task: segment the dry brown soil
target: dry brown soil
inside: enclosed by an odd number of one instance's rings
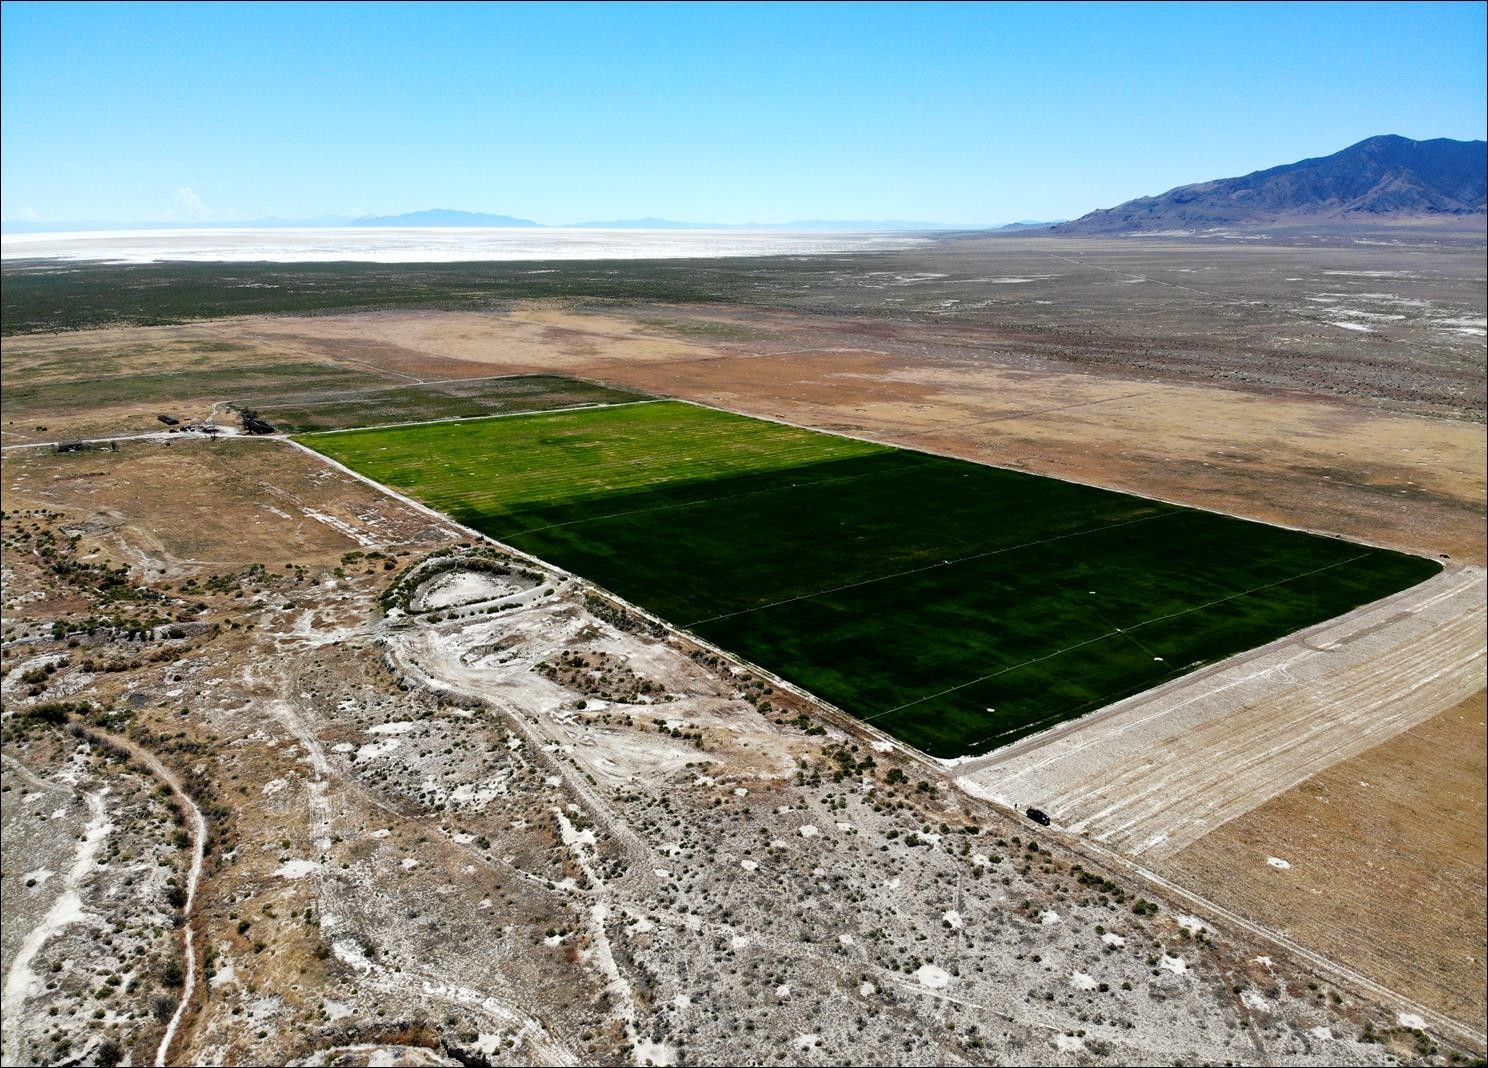
[[[110,359],[110,374],[186,365],[213,343],[232,343],[222,359],[245,366],[268,359],[338,367],[390,383],[528,372],[562,373],[868,437],[1480,564],[1488,562],[1483,516],[1485,450],[1482,426],[1472,419],[1408,411],[1374,397],[1307,392],[1214,374],[1214,383],[1149,362],[1081,361],[1048,344],[1048,334],[966,323],[913,323],[753,310],[657,307],[620,311],[532,305],[496,312],[408,312],[251,319],[6,340],[7,383],[18,371],[63,380],[92,359]],[[1484,945],[1483,872],[1484,763],[1482,694],[1397,737],[1340,763],[1220,827],[1163,863],[1161,870],[1181,883],[1481,1029]],[[105,453],[53,458],[35,467],[6,452],[6,495],[84,508],[122,560],[159,572],[232,560],[325,560],[360,544],[430,544],[445,536],[424,516],[368,497],[338,475],[324,482],[274,470],[290,450],[246,443],[178,444],[127,447],[132,463],[119,466]],[[156,430],[153,402],[107,408],[67,405],[3,428],[5,444],[81,435]],[[1337,329],[1325,344],[1345,371],[1356,340]],[[177,415],[205,415],[226,397],[197,397]],[[180,480],[178,462],[189,446],[203,477]],[[341,613],[328,599],[310,625],[322,629]],[[1166,305],[1151,303],[1151,330],[1162,333]],[[1265,864],[1273,854],[1293,864],[1284,871]],[[1361,277],[1355,288],[1384,287]]]
[[[123,442],[119,451],[56,455],[47,450],[18,450],[6,456],[4,486],[8,510],[25,507],[57,507],[67,510],[70,529],[104,542],[118,563],[144,567],[147,577],[173,576],[260,562],[275,569],[287,561],[319,561],[375,543],[437,542],[449,536],[433,520],[339,472],[307,463],[304,456],[279,442],[185,439],[169,443]]]
[[[1481,692],[1382,744],[1338,764],[1207,835],[1159,867],[1163,873],[1231,908],[1340,960],[1345,960],[1399,991],[1482,1028],[1485,1011],[1485,853],[1485,694]],[[1292,865],[1284,870],[1267,863],[1272,856]]]
[[[177,329],[250,340],[272,352],[430,378],[541,371],[568,374],[863,436],[1422,552],[1441,552],[1478,564],[1488,559],[1481,504],[1487,485],[1483,428],[1469,421],[1394,412],[1351,399],[1153,379],[1115,370],[1093,370],[1003,351],[1007,340],[958,326],[953,337],[925,326],[921,353],[909,341],[915,324],[829,322],[782,313],[770,315],[766,337],[725,342],[673,336],[675,329],[699,324],[698,312],[657,309],[635,317],[529,306],[509,313],[413,312],[222,322]],[[740,315],[718,311],[703,321],[730,324]]]
[[[1210,832],[1325,770],[1439,714],[1484,687],[1484,573],[1477,568],[1444,573],[1399,594],[1112,705],[1089,716],[958,765],[958,781],[974,792],[987,792],[1017,806],[1035,805],[1050,814],[1059,825],[1152,865],[1177,853]],[[1475,908],[1471,898],[1456,901],[1457,907]]]
[[[6,650],[19,666],[37,653],[70,658],[38,696],[7,701],[6,774],[65,784],[66,731],[10,732],[27,707],[65,695],[131,711],[127,734],[179,774],[208,813],[213,848],[192,916],[202,975],[173,1059],[181,1063],[450,1063],[439,1042],[482,1051],[497,1063],[641,1063],[685,1046],[691,1063],[897,1061],[1063,1063],[1087,1054],[1121,1062],[1385,1063],[1393,1049],[1364,1041],[1364,1027],[1390,1027],[1388,1010],[1347,990],[1336,1004],[1307,986],[1311,973],[1279,955],[1275,972],[1251,963],[1268,945],[1226,930],[1191,939],[1168,903],[1155,917],[1130,910],[1136,894],[1165,897],[1117,872],[1116,901],[1078,881],[1066,850],[1017,818],[971,805],[957,791],[914,786],[918,766],[825,722],[811,734],[785,715],[763,715],[757,684],[673,636],[613,625],[569,580],[550,575],[505,611],[399,624],[373,607],[388,578],[384,558],[343,559],[360,542],[290,509],[290,501],[378,535],[375,548],[406,564],[440,541],[425,519],[277,441],[126,443],[117,454],[8,453],[6,536],[44,527],[64,540],[100,513],[108,520],[78,534],[76,559],[132,562],[131,580],[162,592],[173,612],[186,599],[209,629],[181,640],[84,638],[79,649],[45,636],[65,585],[25,548],[7,553],[7,627],[31,633]],[[91,1061],[100,1038],[139,1034],[127,1017],[165,986],[159,961],[145,968],[95,925],[123,922],[127,869],[108,868],[89,878],[86,918],[67,929],[87,950],[49,941],[41,961],[86,959],[93,982],[30,991],[6,1025],[31,1059]],[[649,680],[651,700],[595,698],[624,681],[543,670],[566,653]],[[239,577],[182,597],[186,582],[228,568]],[[282,512],[247,512],[249,478]],[[834,751],[875,762],[844,778]],[[425,689],[421,669],[450,677],[457,689]],[[102,674],[82,662],[128,656],[130,664]]]

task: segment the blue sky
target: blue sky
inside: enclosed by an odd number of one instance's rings
[[[0,209],[5,219],[211,220],[398,212],[436,207],[505,213],[552,223],[645,216],[728,222],[823,218],[995,222],[1066,217],[1179,185],[1329,153],[1373,134],[1483,138],[1485,8],[1484,4],[817,4],[421,5],[4,3]]]

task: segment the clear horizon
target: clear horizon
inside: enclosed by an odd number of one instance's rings
[[[932,220],[878,219],[789,219],[741,222],[719,222],[715,220],[685,220],[650,216],[621,219],[551,222],[539,220],[518,220],[515,229],[558,229],[609,228],[606,224],[626,229],[645,229],[637,224],[651,222],[662,224],[658,229],[679,228],[733,230],[789,229],[795,225],[810,229],[825,223],[861,224],[910,229],[908,224],[922,223],[931,228],[952,229],[958,226],[996,226],[1032,222],[1056,222],[1065,220],[964,220],[957,222]],[[407,215],[420,215],[432,211],[450,211],[465,213],[463,209],[441,208],[417,209],[386,216],[324,216],[296,219],[285,217],[267,218],[181,221],[168,219],[148,220],[99,220],[77,219],[40,220],[5,218],[2,225],[47,227],[64,224],[96,224],[106,233],[130,229],[142,232],[161,228],[203,230],[237,228],[359,229],[356,224],[365,220],[397,218]],[[504,229],[495,223],[487,227],[456,223],[454,229]],[[440,229],[439,223],[416,222],[405,225],[419,229]],[[370,223],[361,229],[387,228],[387,223]],[[9,236],[24,236],[32,231],[7,232]],[[469,214],[497,216],[501,213],[474,212]]]
[[[714,258],[724,256],[808,255],[905,249],[924,246],[926,238],[897,232],[831,233],[826,231],[690,230],[477,229],[389,228],[225,229],[8,234],[0,241],[0,260],[37,259],[126,263],[179,262],[296,262],[432,263],[557,260]]]
[[[441,208],[528,218],[547,225],[642,218],[735,225],[822,219],[978,224],[1065,218],[1178,186],[1329,154],[1373,135],[1484,138],[1483,4],[964,4],[456,5],[50,4],[4,3],[0,218],[9,223],[232,223],[264,218],[366,217]]]

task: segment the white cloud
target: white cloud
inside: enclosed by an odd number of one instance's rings
[[[185,211],[190,218],[197,220],[208,219],[213,213],[197,194],[188,187],[180,187],[176,192],[177,201]]]

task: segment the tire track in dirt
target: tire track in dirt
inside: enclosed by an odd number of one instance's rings
[[[4,1064],[18,1064],[19,1050],[22,1039],[21,1012],[37,978],[31,969],[31,963],[51,936],[64,927],[87,918],[79,892],[82,882],[97,866],[97,855],[113,825],[108,820],[104,799],[108,791],[104,789],[83,794],[88,808],[89,819],[74,855],[73,863],[63,878],[62,889],[49,909],[22,942],[5,975],[0,1017],[12,1025],[4,1032],[3,1058]],[[7,764],[22,771],[24,777],[54,790],[57,784],[38,779],[17,761],[7,757]]]
[[[191,823],[192,856],[186,879],[186,898],[182,908],[184,979],[181,995],[160,1042],[156,1055],[156,1068],[165,1068],[170,1050],[191,1003],[197,982],[196,954],[193,921],[193,909],[204,865],[207,825],[204,817],[178,776],[160,760],[157,755],[128,737],[94,729],[89,736],[125,751],[154,777],[165,784],[187,811]]]
[[[1019,806],[1034,805],[1048,811],[1062,825],[1127,854],[1160,859],[1328,767],[1412,727],[1482,688],[1486,638],[1481,613],[1485,584],[1483,570],[1470,568],[1447,572],[1411,590],[1113,706],[1104,711],[963,765],[957,780],[970,792]]]

